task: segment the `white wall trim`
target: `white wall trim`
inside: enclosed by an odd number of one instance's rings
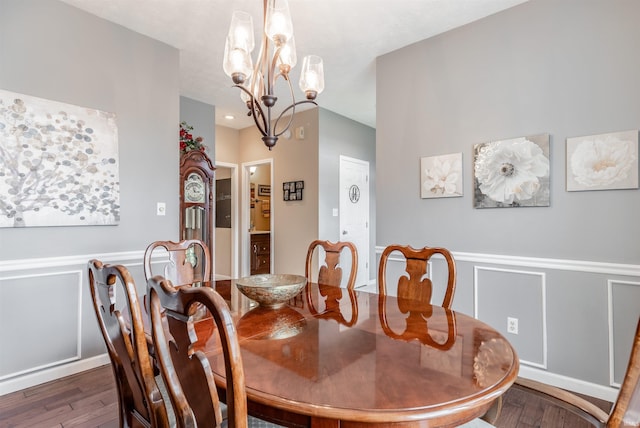
[[[616,400],[619,392],[616,388],[604,386],[557,374],[552,373],[531,367],[521,366],[519,372],[519,376],[525,378],[534,380],[578,393],[612,402]]]
[[[517,266],[522,267],[537,268],[594,273],[640,277],[640,265],[576,260],[570,260],[543,258],[515,256],[487,254],[482,253],[452,252],[455,260],[467,262]],[[383,246],[376,246],[376,254],[381,254],[385,247]]]
[[[17,271],[67,266],[74,265],[84,265],[90,260],[95,258],[107,263],[117,261],[121,263],[128,260],[138,262],[139,265],[144,256],[144,251],[132,251],[128,252],[102,253],[55,257],[21,259],[0,261],[0,272]]]
[[[608,339],[609,347],[609,382],[612,387],[621,387],[620,383],[615,381],[615,356],[614,323],[614,313],[613,302],[614,284],[619,284],[640,286],[640,282],[622,281],[609,279],[607,282],[608,302],[608,327],[609,341]]]
[[[78,300],[76,310],[76,354],[60,360],[50,361],[41,365],[0,376],[0,382],[5,380],[35,372],[51,367],[58,366],[75,361],[79,361],[81,357],[82,331],[82,294],[83,270],[70,270],[68,271],[60,271],[35,274],[29,274],[17,275],[9,277],[0,278],[0,280],[20,279],[66,275],[73,275],[77,276],[76,292],[78,296]]]
[[[106,353],[93,357],[84,359],[68,364],[51,368],[2,382],[0,382],[0,396],[54,380],[105,365],[110,363],[110,359]]]

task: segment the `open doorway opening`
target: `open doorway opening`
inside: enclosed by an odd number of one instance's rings
[[[242,202],[243,210],[243,225],[242,230],[243,236],[242,267],[242,276],[272,272],[274,256],[273,251],[274,234],[273,225],[274,213],[272,201],[273,165],[272,159],[245,163],[242,165],[243,177]]]
[[[215,197],[216,201],[215,226],[215,243],[213,252],[215,271],[215,280],[220,280],[239,277],[238,253],[239,229],[238,215],[239,211],[238,184],[238,164],[219,162],[216,165],[216,176]]]

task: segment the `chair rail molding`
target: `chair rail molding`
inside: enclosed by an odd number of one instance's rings
[[[635,276],[640,277],[640,265],[591,261],[543,258],[501,255],[478,253],[460,252],[452,251],[455,260],[476,263],[483,263],[501,265],[507,265],[523,267],[583,272],[609,274],[627,276]],[[375,250],[377,254],[381,254],[386,246],[376,246]]]
[[[9,260],[0,260],[0,272],[18,271],[36,269],[50,268],[74,265],[84,265],[90,260],[95,258],[107,263],[116,261],[120,263],[125,262],[132,261],[134,265],[138,264],[142,265],[142,259],[144,255],[144,251],[131,251],[125,252],[101,253],[78,255],[21,259]]]

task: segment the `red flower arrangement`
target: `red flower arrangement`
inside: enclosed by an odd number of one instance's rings
[[[193,150],[199,150],[204,152],[207,148],[202,144],[203,138],[200,136],[194,138],[191,132],[194,128],[192,126],[188,125],[186,121],[182,121],[180,124],[180,144],[179,142],[180,152],[183,154]]]

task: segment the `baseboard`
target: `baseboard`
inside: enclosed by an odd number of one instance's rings
[[[612,403],[616,401],[619,391],[617,388],[603,386],[560,375],[547,372],[546,371],[521,365],[520,367],[519,376],[524,378],[533,380],[577,393],[604,400]]]
[[[0,396],[31,387],[64,377],[105,365],[110,363],[107,353],[101,355],[66,364],[7,380],[0,383]]]

